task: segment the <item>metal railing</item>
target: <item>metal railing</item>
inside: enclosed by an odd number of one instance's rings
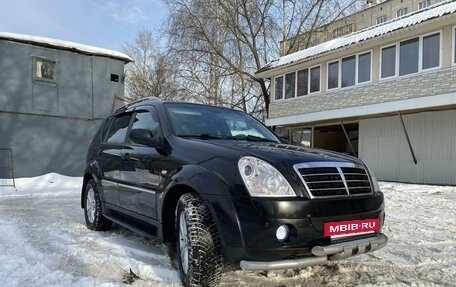
[[[14,169],[13,162],[12,149],[4,148],[0,148],[0,186],[11,186],[15,187]]]

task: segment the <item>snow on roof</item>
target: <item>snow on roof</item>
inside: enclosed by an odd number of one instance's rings
[[[415,25],[422,22],[448,14],[453,14],[456,10],[456,2],[453,0],[446,1],[430,6],[426,9],[420,10],[386,22],[382,24],[364,29],[342,37],[334,39],[306,49],[281,57],[280,58],[270,62],[256,72],[257,75],[270,70],[283,66],[291,64],[297,64],[305,61],[305,60],[323,53],[335,50],[349,45],[354,44],[373,38],[389,33],[396,30]]]
[[[129,56],[123,53],[107,49],[90,46],[88,45],[80,44],[68,41],[60,40],[44,37],[4,32],[0,32],[0,39],[10,40],[10,41],[26,43],[39,46],[43,46],[53,48],[72,51],[77,52],[84,54],[102,56],[123,60],[127,63],[134,61]]]

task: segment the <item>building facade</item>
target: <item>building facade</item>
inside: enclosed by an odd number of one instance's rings
[[[456,2],[450,1],[423,4],[419,1],[411,1],[424,7],[379,24],[282,57],[259,70],[256,75],[271,80],[271,102],[267,126],[284,126],[295,132],[300,131],[309,136],[309,145],[354,154],[364,160],[381,180],[442,184],[456,184],[455,167],[456,152],[453,147],[456,142],[456,45]]]
[[[401,17],[410,13],[424,9],[432,5],[441,2],[441,0],[367,0],[364,8],[348,16],[334,21],[329,24],[322,27],[318,27],[311,33],[305,33],[294,38],[281,42],[281,56],[299,51],[308,47],[308,42],[312,46],[358,31]]]
[[[0,126],[0,148],[12,149],[15,177],[35,176],[51,172],[56,172],[66,175],[80,176],[84,168],[87,149],[91,139],[102,120],[111,113],[114,97],[124,97],[124,65],[132,60],[127,55],[117,52],[79,44],[47,38],[0,32]]]

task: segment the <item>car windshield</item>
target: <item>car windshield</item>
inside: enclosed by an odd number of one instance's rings
[[[279,142],[278,138],[263,125],[258,121],[249,115],[242,112],[228,109],[215,107],[192,104],[174,103],[167,103],[165,105],[175,135],[182,137],[196,137],[216,139],[231,139],[255,141],[264,141]]]

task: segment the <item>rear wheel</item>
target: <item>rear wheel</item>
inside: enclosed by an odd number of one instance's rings
[[[89,229],[99,231],[104,230],[108,230],[111,228],[112,222],[106,218],[102,215],[101,202],[99,192],[96,184],[94,180],[90,179],[86,185],[84,197],[85,201],[84,202],[84,211],[86,224]]]
[[[178,203],[176,211],[177,255],[179,266],[179,270],[181,279],[186,286],[214,286],[218,284],[222,275],[223,265],[223,260],[220,241],[216,225],[208,208],[202,199],[197,194],[189,193],[181,196]]]

